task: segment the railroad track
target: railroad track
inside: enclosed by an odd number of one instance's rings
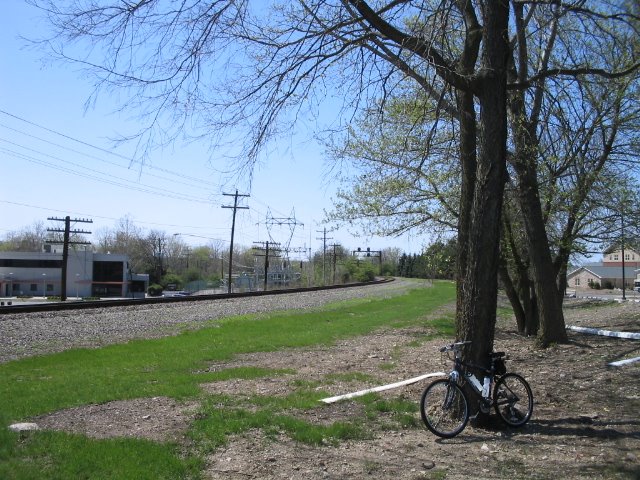
[[[258,297],[265,296],[317,291],[350,288],[389,282],[395,280],[392,278],[382,278],[369,282],[362,282],[318,287],[296,288],[261,291],[238,293],[181,296],[171,297],[149,297],[142,299],[122,299],[86,301],[65,301],[38,303],[21,303],[8,305],[0,306],[0,315],[7,314],[42,312],[50,312],[68,310],[77,310],[129,306],[178,303],[183,302],[193,302],[217,300],[236,298]]]

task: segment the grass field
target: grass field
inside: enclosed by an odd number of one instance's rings
[[[199,386],[204,383],[227,378],[253,378],[278,375],[282,372],[247,367],[210,373],[206,367],[212,363],[228,360],[237,354],[330,344],[339,339],[366,334],[378,328],[429,324],[445,335],[452,335],[452,318],[427,319],[430,312],[454,299],[455,291],[451,282],[437,282],[430,288],[420,288],[403,295],[386,299],[364,299],[345,302],[309,312],[284,312],[228,318],[211,324],[199,330],[155,340],[139,340],[97,349],[76,349],[57,354],[30,358],[0,365],[0,479],[56,478],[118,479],[199,478],[204,455],[225,442],[228,435],[260,427],[266,434],[283,432],[300,441],[314,443],[366,436],[366,430],[358,421],[321,426],[312,425],[286,414],[287,410],[313,408],[325,394],[317,385],[300,385],[293,394],[284,398],[258,397],[251,399],[251,409],[239,406],[236,399],[204,393]],[[132,439],[95,440],[79,435],[42,431],[20,435],[8,430],[7,425],[39,415],[75,406],[157,396],[200,402],[200,410],[188,433],[190,439],[189,446]],[[380,411],[397,411],[398,422],[402,422],[412,405],[395,405],[370,396],[362,398],[370,415]]]

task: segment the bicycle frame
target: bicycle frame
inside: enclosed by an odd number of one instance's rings
[[[449,375],[450,381],[457,384],[462,387],[466,381],[471,386],[473,391],[480,397],[479,401],[480,410],[484,413],[488,412],[493,403],[492,394],[492,388],[495,382],[494,361],[505,355],[491,356],[491,367],[487,368],[461,361],[461,348],[458,348],[470,342],[460,342],[452,345],[450,350],[454,351],[454,366]],[[475,368],[483,371],[487,374],[483,378],[482,382],[472,373],[466,370],[466,368]]]
[[[421,416],[428,429],[433,433],[444,438],[451,438],[459,434],[465,427],[474,409],[469,409],[470,401],[475,399],[470,392],[479,397],[477,412],[487,414],[493,407],[498,415],[509,427],[520,427],[527,423],[531,417],[533,409],[533,395],[530,387],[524,378],[515,373],[507,372],[504,362],[505,352],[492,352],[489,356],[489,368],[462,361],[462,346],[472,342],[458,342],[439,349],[443,354],[447,352],[449,359],[455,363],[448,374],[448,378],[435,380],[425,388],[420,401]],[[479,372],[482,376],[482,383],[473,372]],[[467,389],[463,388],[467,382],[471,387]],[[448,352],[454,352],[454,359]]]

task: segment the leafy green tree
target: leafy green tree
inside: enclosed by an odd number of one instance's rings
[[[161,280],[160,284],[166,289],[170,287],[176,290],[180,290],[183,288],[184,282],[183,278],[179,275],[171,272],[164,275]]]
[[[203,271],[198,268],[194,266],[189,268],[183,273],[182,277],[185,284],[191,282],[192,282],[204,279]],[[219,275],[215,275],[215,279],[219,279]]]
[[[455,277],[455,261],[457,254],[457,243],[455,238],[451,238],[446,241],[437,241],[428,246],[422,255],[426,261],[426,269],[429,274],[428,278],[453,280]]]

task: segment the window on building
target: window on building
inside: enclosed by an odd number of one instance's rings
[[[47,284],[46,287],[47,292],[52,292],[53,290],[53,284]]]
[[[575,286],[580,286],[580,278],[578,277],[576,277],[574,282]]]
[[[630,254],[626,253],[625,256],[625,260],[630,260],[631,258]]]
[[[32,283],[30,286],[30,291],[34,292],[37,291],[37,284]]]
[[[616,261],[619,260],[619,256],[618,254],[614,254],[613,258],[615,262]]]
[[[62,260],[49,260],[27,259],[0,259],[0,267],[4,267],[7,268],[11,267],[16,268],[32,268],[36,269],[51,268],[62,268]]]
[[[93,280],[96,282],[122,282],[124,277],[124,266],[122,262],[112,261],[95,261],[93,264]]]
[[[20,284],[18,283],[13,283],[12,288],[14,292],[19,291],[20,289]]]

